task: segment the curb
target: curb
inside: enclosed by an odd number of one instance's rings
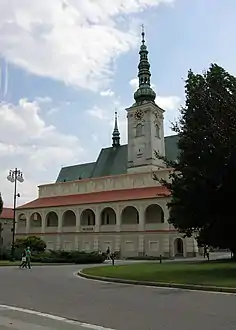
[[[113,283],[120,283],[134,285],[148,286],[152,287],[167,288],[172,288],[189,290],[202,291],[214,292],[229,293],[236,294],[236,288],[219,287],[211,286],[200,285],[188,284],[180,284],[174,283],[156,282],[140,281],[132,280],[128,280],[116,278],[103,277],[92,275],[88,275],[84,273],[83,274],[83,270],[81,270],[76,274],[79,276],[83,278],[94,280],[96,280]]]

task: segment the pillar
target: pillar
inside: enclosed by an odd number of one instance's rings
[[[120,236],[121,235],[115,235],[115,244],[114,248],[115,252],[120,252],[121,247]]]
[[[96,206],[94,212],[95,210],[95,232],[99,232],[100,230],[100,218],[101,208],[100,206]]]
[[[57,210],[58,220],[57,236],[56,244],[56,248],[57,250],[62,248],[61,244],[62,245],[61,235],[62,231],[62,216],[64,212],[60,210],[58,212]]]
[[[93,243],[94,246],[93,247],[94,251],[99,251],[99,239],[97,235],[94,237],[94,245]]]
[[[141,233],[138,237],[138,256],[144,256],[145,254],[145,238],[143,234],[141,236]]]
[[[46,212],[41,212],[43,213],[40,213],[42,221],[41,231],[42,237],[45,233],[46,229]]]
[[[30,232],[30,216],[28,212],[26,214],[25,212],[26,220],[26,234],[29,234]]]
[[[120,232],[121,230],[121,215],[123,207],[121,206],[117,206],[114,208],[116,215],[116,232]]]
[[[76,217],[76,221],[75,236],[74,245],[75,243],[75,249],[78,250],[79,250],[79,238],[80,226],[81,210],[82,209],[78,209],[75,211]]]
[[[140,205],[138,209],[139,215],[139,221],[138,230],[142,232],[146,231],[145,230],[145,207],[144,205]]]

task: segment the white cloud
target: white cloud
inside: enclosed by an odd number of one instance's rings
[[[139,81],[138,78],[134,78],[130,80],[129,83],[133,90],[136,90],[137,89],[139,85]]]
[[[44,97],[36,97],[36,101],[39,103],[51,103],[52,101],[52,99],[50,97],[46,96]]]
[[[178,109],[180,105],[181,100],[180,97],[176,96],[157,96],[156,99],[156,103],[163,109],[167,111],[178,111]]]
[[[47,115],[52,115],[58,112],[59,110],[59,108],[55,108],[57,107],[53,108],[52,108],[48,110]]]
[[[106,96],[110,97],[114,96],[114,92],[112,90],[108,89],[108,90],[101,91],[100,94],[102,96]]]
[[[96,118],[96,119],[105,120],[109,119],[107,111],[100,108],[101,107],[95,106],[94,107],[88,110],[87,111],[88,115],[89,115]]]
[[[96,142],[98,141],[98,137],[96,133],[95,135],[93,132],[92,137],[93,141]]]
[[[8,0],[0,0],[0,52],[6,60],[36,75],[48,77],[76,86],[93,90],[106,87],[112,75],[111,63],[121,54],[126,52],[135,45],[138,39],[134,37],[131,14],[136,14],[148,8],[164,4],[172,4],[175,0],[101,0],[97,1],[91,0],[52,0],[48,1],[28,0],[11,0],[10,5]],[[125,18],[122,25],[116,24],[116,19]]]
[[[41,109],[38,102],[30,102],[26,99],[21,99],[17,105],[4,103],[0,103],[0,130],[1,134],[0,145],[0,153],[1,157],[0,168],[1,191],[6,205],[12,205],[12,187],[6,179],[8,171],[16,166],[20,168],[24,172],[25,182],[19,187],[21,194],[20,203],[36,197],[37,184],[42,183],[42,177],[44,181],[55,180],[55,173],[62,164],[68,164],[79,161],[83,150],[77,137],[61,133],[52,125],[47,125],[41,116]],[[50,176],[53,172],[53,177]]]

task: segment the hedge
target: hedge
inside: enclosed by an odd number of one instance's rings
[[[126,260],[160,260],[160,259],[159,255],[158,257],[152,256],[137,256],[133,257],[127,257]],[[163,256],[160,258],[163,260],[167,260],[170,258]]]
[[[61,250],[55,251],[51,250],[46,252],[40,253],[33,253],[31,258],[31,262],[48,263],[65,263],[80,264],[84,264],[103,263],[105,260],[105,256],[96,252],[73,251],[65,251]],[[11,254],[10,256],[10,251],[5,250],[1,252],[0,253],[0,260],[10,260]],[[16,250],[15,253],[16,260],[20,260],[21,252]]]

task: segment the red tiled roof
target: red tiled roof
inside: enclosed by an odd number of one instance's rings
[[[9,220],[13,219],[13,209],[11,208],[3,208],[2,213],[0,215],[0,219],[9,219]]]
[[[88,204],[108,202],[112,202],[130,200],[142,199],[146,199],[158,197],[166,197],[170,195],[169,191],[164,187],[161,186],[157,187],[137,188],[131,189],[127,189],[107,191],[89,193],[72,195],[61,196],[51,197],[39,198],[35,200],[18,207],[18,209],[42,208],[49,207],[53,207],[75,205]]]

